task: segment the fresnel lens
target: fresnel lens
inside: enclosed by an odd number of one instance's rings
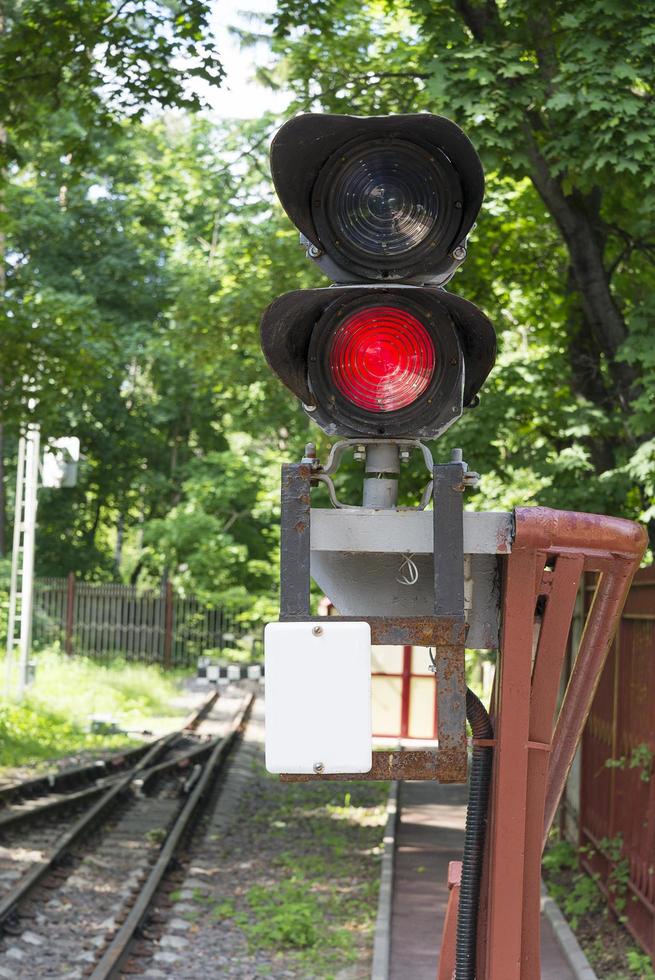
[[[316,224],[342,253],[363,260],[372,257],[393,262],[398,257],[426,247],[434,247],[446,225],[440,199],[443,194],[444,177],[430,154],[401,140],[388,144],[366,145],[350,152],[343,163],[343,156],[327,165],[320,175],[314,200],[314,216]]]
[[[388,412],[408,406],[415,401],[428,387],[435,370],[435,354],[432,340],[422,323],[414,315],[393,306],[379,305],[351,315],[336,329],[330,346],[329,361],[330,371],[335,385],[342,395],[359,407],[372,412]]]

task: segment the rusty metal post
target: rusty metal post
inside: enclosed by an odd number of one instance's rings
[[[514,551],[507,561],[503,628],[495,689],[494,721],[495,741],[490,813],[487,848],[489,853],[487,914],[486,965],[483,976],[497,980],[531,980],[535,978],[521,975],[521,923],[523,916],[523,888],[526,827],[526,805],[528,770],[527,745],[529,733],[530,687],[532,664],[534,598],[532,587],[536,572],[536,554],[531,551]]]
[[[284,464],[281,469],[281,528],[280,551],[280,620],[296,617],[307,618],[310,614],[310,504],[311,470],[310,465],[302,464]]]
[[[559,686],[565,659],[568,635],[584,563],[582,555],[558,555],[553,576],[544,571],[539,591],[549,589],[534,660],[531,689],[526,820],[524,903],[523,919],[522,970],[526,976],[540,976],[540,904],[542,832],[550,744],[553,736],[553,720],[556,711]],[[535,865],[539,871],[534,875],[529,871]]]
[[[465,468],[461,460],[435,466],[433,472],[433,542],[435,618],[453,621],[453,634],[449,644],[435,650],[435,672],[437,692],[437,722],[439,753],[444,768],[452,771],[452,782],[467,782],[465,649],[466,627],[464,609],[463,497]]]
[[[628,588],[646,545],[646,533],[634,522],[537,508],[516,509],[512,551],[504,560],[503,625],[493,696],[494,758],[488,835],[480,900],[478,965],[480,980],[540,980],[540,862],[545,831],[552,821]],[[439,751],[375,752],[368,774],[282,775],[282,781],[304,782],[319,779],[437,779],[442,782],[463,782],[466,778],[464,650],[466,635],[463,592],[462,465],[457,463],[434,468],[434,558],[435,610],[430,617],[336,617],[350,622],[362,619],[370,624],[373,644],[411,644],[436,647],[439,721]],[[281,620],[310,620],[309,593],[311,467],[301,464],[282,467]],[[580,579],[586,570],[601,574],[556,726],[555,713],[563,662]],[[450,928],[444,942],[442,958],[446,975],[454,956],[455,928]]]
[[[67,581],[66,608],[65,643],[65,652],[70,658],[73,654],[74,617],[75,595],[75,572],[68,572]]]
[[[403,661],[401,687],[401,710],[400,733],[401,738],[407,738],[409,730],[411,687],[412,656],[413,648],[411,645],[403,645]]]
[[[544,825],[544,836],[552,823],[598,683],[633,576],[646,543],[637,558],[617,555],[614,560],[617,567],[614,573],[607,572],[600,575],[581,642],[579,652],[569,681],[557,724],[549,774]]]

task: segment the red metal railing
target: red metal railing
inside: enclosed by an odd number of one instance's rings
[[[505,559],[502,637],[491,702],[495,733],[490,743],[494,746],[492,784],[485,861],[479,906],[477,974],[482,980],[538,980],[540,976],[540,869],[542,848],[557,807],[631,581],[647,544],[644,530],[632,522],[606,517],[535,508],[515,510],[516,531],[511,554]],[[599,572],[574,663],[560,708],[556,710],[569,633],[579,586],[586,572]],[[455,934],[449,914],[442,944],[439,980],[449,980],[453,970]],[[450,890],[450,912],[456,901],[456,888]]]
[[[537,980],[541,976],[539,944],[540,862],[544,840],[554,816],[632,578],[647,544],[644,530],[631,522],[605,517],[532,508],[515,510],[516,532],[511,555],[506,559],[501,646],[492,700],[495,729],[492,789],[487,844],[487,861],[481,894],[478,974],[486,980]],[[583,572],[599,572],[575,662],[556,721],[557,695],[578,588]]]

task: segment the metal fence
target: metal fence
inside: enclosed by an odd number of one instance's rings
[[[655,566],[637,572],[627,600],[619,628],[600,681],[582,740],[580,818],[581,860],[589,872],[597,875],[610,903],[623,918],[630,931],[655,962],[655,773],[653,763],[655,756]],[[588,605],[593,587],[589,582],[586,591]]]
[[[140,592],[133,586],[118,584],[93,585],[76,581],[72,574],[67,579],[43,578],[35,580],[33,642],[37,646],[59,641],[67,653],[85,655],[101,660],[120,655],[131,661],[161,664],[166,667],[193,666],[198,657],[211,650],[212,655],[229,659],[236,649],[250,651],[255,658],[261,655],[262,647],[261,625],[251,620],[243,609],[209,606],[194,596],[176,597],[170,585],[161,591]]]

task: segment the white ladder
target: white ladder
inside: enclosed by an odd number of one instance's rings
[[[23,696],[26,685],[32,630],[34,563],[39,458],[40,430],[38,425],[30,425],[25,436],[19,439],[14,518],[14,523],[5,667],[5,693],[9,697],[11,693],[15,656],[18,650],[18,698]]]

